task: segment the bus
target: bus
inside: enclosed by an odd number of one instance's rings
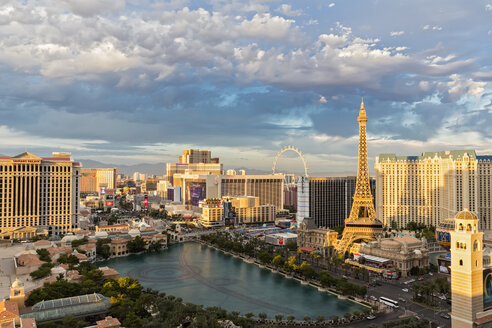
[[[395,309],[399,308],[398,303],[397,301],[384,297],[380,297],[379,300],[379,302],[391,307],[395,308]]]

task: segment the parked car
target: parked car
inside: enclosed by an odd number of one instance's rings
[[[446,313],[441,313],[440,316],[445,319],[450,319],[451,317]]]
[[[418,280],[421,281],[425,278],[422,277],[418,277]]]
[[[406,299],[405,299],[401,297],[399,297],[398,300],[402,302],[406,302]]]
[[[406,292],[410,292],[409,291],[407,288],[403,288],[402,291]]]
[[[446,300],[447,299],[445,295],[442,295],[438,296],[441,300]]]
[[[375,319],[376,317],[374,315],[370,315],[366,317],[366,319],[371,320]]]
[[[428,275],[433,276],[433,273],[431,272],[428,273],[430,274]]]
[[[377,301],[377,298],[376,297],[371,295],[369,298],[374,301]]]

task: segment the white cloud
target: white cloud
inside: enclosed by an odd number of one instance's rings
[[[492,4],[486,4],[485,6],[485,10],[488,11],[492,11]]]
[[[320,96],[319,103],[325,104],[326,102],[327,104],[327,98],[326,100],[325,96]]]
[[[327,6],[329,7],[330,7],[330,8],[335,6],[335,3],[331,3]]]
[[[478,98],[483,94],[485,90],[486,82],[481,82],[475,81],[470,78],[464,78],[457,74],[452,74],[450,77],[451,80],[447,83],[448,92],[453,100],[457,100],[466,94],[473,97]]]
[[[440,26],[436,26],[426,25],[421,29],[426,30],[442,31],[440,30],[444,29]]]
[[[60,3],[65,6],[71,11],[77,15],[86,16],[90,16],[100,14],[109,13],[113,14],[121,12],[125,9],[125,0],[60,0]]]
[[[317,25],[319,24],[318,20],[314,19],[310,19],[306,24],[307,25]]]
[[[390,32],[390,36],[400,36],[404,34],[406,32],[402,31],[392,31],[394,32]]]
[[[287,4],[282,4],[278,9],[277,7],[277,12],[279,12],[284,15],[287,16],[293,17],[298,16],[302,14],[302,11],[300,10],[293,10],[291,5]]]

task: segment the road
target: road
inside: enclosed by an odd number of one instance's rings
[[[436,311],[422,306],[413,302],[412,303],[413,293],[410,286],[404,284],[403,282],[409,279],[401,279],[398,281],[382,282],[382,286],[370,287],[368,289],[368,295],[377,297],[384,296],[394,300],[398,300],[400,308],[394,312],[399,316],[404,315],[406,311],[410,311],[421,317],[428,319],[439,324],[439,327],[451,327],[451,320],[443,318],[439,315],[442,313],[450,313],[450,305],[444,301],[436,298],[440,306],[444,310],[440,311]],[[432,277],[425,274],[425,280],[430,280],[436,277]],[[402,288],[408,288],[410,292],[404,292]],[[399,298],[405,299],[405,302],[400,301]],[[392,319],[385,318],[384,322]]]

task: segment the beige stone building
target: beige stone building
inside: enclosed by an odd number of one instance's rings
[[[305,218],[300,224],[297,230],[297,242],[299,249],[307,251],[316,251],[323,256],[328,256],[332,254],[333,248],[337,242],[338,233],[328,228],[322,227],[317,227],[317,226],[313,218]]]
[[[106,189],[115,189],[116,185],[116,178],[117,174],[116,172],[116,168],[86,168],[88,169],[81,168],[81,192],[100,192],[103,187]]]
[[[53,153],[52,157],[39,157],[26,152],[12,157],[0,157],[0,238],[11,238],[10,232],[22,227],[30,227],[35,228],[39,231],[46,231],[50,234],[66,233],[78,227],[80,183],[80,164],[73,161],[69,153]]]
[[[429,266],[429,251],[425,242],[410,236],[403,236],[399,237],[380,239],[365,244],[361,244],[359,251],[360,253],[390,260],[392,261],[392,266],[401,272],[401,276],[405,277],[409,275],[410,270],[414,267],[423,268]]]
[[[375,165],[376,173],[376,212],[379,220],[389,227],[393,220],[400,227],[404,227],[409,222],[413,222],[436,226],[442,220],[453,216],[457,212],[466,208],[478,214],[479,220],[479,226],[483,229],[492,229],[492,223],[491,210],[492,206],[491,187],[492,183],[491,164],[492,156],[477,156],[474,150],[459,150],[455,151],[426,152],[419,156],[397,156],[393,154],[381,154],[377,156]]]
[[[230,202],[236,214],[235,223],[240,225],[245,224],[258,224],[271,223],[275,222],[275,216],[276,210],[274,205],[260,205],[259,198],[251,196],[242,196],[238,197],[224,197],[221,199],[208,199],[200,202],[200,206],[202,209],[202,215],[199,221],[203,226],[207,227],[224,226],[224,202]]]

